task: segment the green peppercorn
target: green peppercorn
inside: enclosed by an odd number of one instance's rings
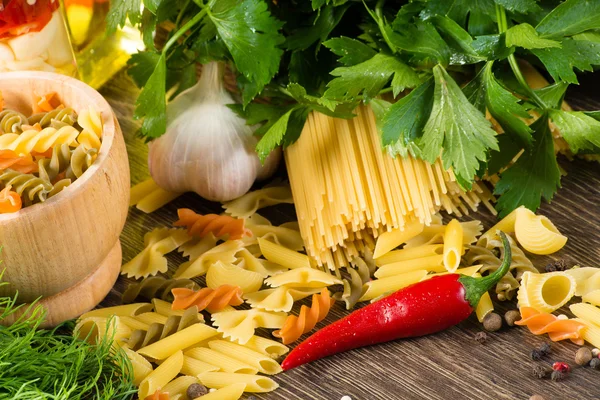
[[[580,347],[582,348],[578,349],[575,356],[575,363],[581,366],[585,366],[590,363],[593,357],[592,354],[591,350],[587,347]]]
[[[519,321],[521,318],[520,312],[517,310],[510,310],[505,313],[504,317],[506,322],[508,326],[514,326],[516,321]]]
[[[204,386],[200,384],[196,383],[192,383],[188,388],[186,392],[187,397],[191,400],[194,399],[198,398],[208,393],[208,389]]]
[[[499,330],[502,326],[502,318],[499,314],[492,312],[485,316],[483,320],[483,325],[484,329],[490,332],[494,332]]]

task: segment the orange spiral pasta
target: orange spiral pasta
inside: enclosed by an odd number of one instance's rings
[[[583,345],[582,332],[586,327],[583,323],[570,319],[560,319],[556,316],[548,313],[542,313],[531,307],[520,307],[522,319],[514,323],[521,326],[527,326],[530,331],[536,335],[547,333],[552,341],[557,341],[569,339],[574,343],[579,345]]]
[[[182,226],[186,227],[189,235],[202,238],[212,232],[216,238],[229,234],[228,240],[234,240],[240,239],[244,236],[251,236],[252,232],[244,228],[244,219],[239,219],[224,215],[210,214],[202,215],[198,214],[191,210],[186,208],[178,209],[179,220],[174,223],[174,226]]]
[[[283,344],[289,344],[299,339],[303,334],[312,330],[316,324],[326,317],[331,307],[335,301],[330,295],[328,290],[325,287],[320,294],[313,294],[312,301],[312,305],[310,308],[304,305],[301,308],[299,316],[292,315],[288,316],[282,329],[273,332],[274,336],[282,339]]]
[[[227,285],[221,285],[215,289],[207,288],[203,288],[197,291],[186,288],[173,288],[172,291],[174,298],[172,305],[173,310],[187,309],[193,306],[197,306],[199,311],[206,310],[211,313],[217,312],[222,310],[228,306],[235,306],[243,304],[242,296],[243,292],[239,286]]]
[[[149,395],[144,398],[144,400],[169,400],[170,398],[168,393],[164,392],[163,392],[159,389],[154,392],[154,393]]]
[[[18,193],[11,190],[11,186],[9,185],[0,191],[0,213],[11,213],[19,211],[22,207],[22,200]]]
[[[15,152],[11,150],[0,150],[0,170],[4,170],[9,168],[18,172],[27,174],[28,173],[37,172],[37,165],[31,156],[20,155]]]

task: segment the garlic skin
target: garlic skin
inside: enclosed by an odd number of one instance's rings
[[[281,155],[274,152],[268,158],[268,162],[262,167],[254,149],[258,140],[253,135],[255,127],[246,126],[246,121],[226,106],[235,102],[223,86],[222,68],[218,63],[212,62],[203,66],[201,78],[196,85],[182,93],[167,106],[167,119],[168,123],[166,133],[149,144],[149,168],[151,176],[159,186],[168,191],[180,193],[190,191],[195,192],[205,199],[224,202],[240,197],[249,190],[259,174],[265,176],[275,171]]]

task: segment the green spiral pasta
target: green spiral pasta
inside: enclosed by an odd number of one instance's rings
[[[82,144],[79,144],[71,153],[70,165],[67,169],[66,173],[66,177],[74,180],[78,178],[92,165],[95,160],[98,153],[98,150],[94,148],[88,148]]]
[[[134,302],[137,298],[143,298],[149,300],[156,298],[159,298],[166,301],[173,301],[173,297],[170,291],[174,288],[186,288],[194,290],[200,289],[197,283],[189,279],[168,279],[158,276],[154,276],[143,279],[141,282],[130,284],[122,295],[122,300],[124,304],[130,303]]]
[[[22,132],[21,128],[23,124],[28,125],[29,123],[28,118],[24,115],[16,111],[10,110],[4,110],[0,112],[0,134],[11,133],[20,133]]]
[[[13,170],[8,169],[0,174],[0,180],[5,186],[10,185],[12,186],[12,190],[19,194],[26,205],[29,204],[45,201],[50,193],[55,187],[48,181],[32,174],[23,174]]]
[[[372,275],[375,271],[375,264],[373,261],[371,253],[365,254],[364,258],[355,257],[350,263],[355,267],[347,266],[346,268],[350,278],[343,278],[343,292],[334,293],[333,297],[337,300],[342,300],[345,302],[347,310],[351,310],[362,296],[363,286],[366,283],[370,281]]]
[[[38,123],[44,128],[51,127],[53,122],[59,122],[65,124],[69,126],[73,126],[77,120],[77,115],[73,109],[69,107],[65,108],[58,108],[46,113],[39,113],[32,115],[29,119],[29,123],[32,125]]]
[[[79,178],[94,162],[97,154],[97,149],[88,149],[81,145],[72,150],[69,144],[64,143],[54,147],[51,158],[44,158],[38,161],[39,171],[39,176],[44,179],[53,182],[60,173],[65,172],[65,178],[72,180]]]

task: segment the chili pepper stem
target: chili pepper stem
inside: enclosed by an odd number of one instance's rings
[[[497,283],[509,270],[511,263],[512,256],[510,243],[504,232],[499,231],[499,235],[501,238],[503,243],[504,255],[502,263],[498,269],[494,272],[485,277],[477,278],[466,276],[461,276],[458,281],[465,287],[465,298],[474,310],[483,295],[497,284]]]

